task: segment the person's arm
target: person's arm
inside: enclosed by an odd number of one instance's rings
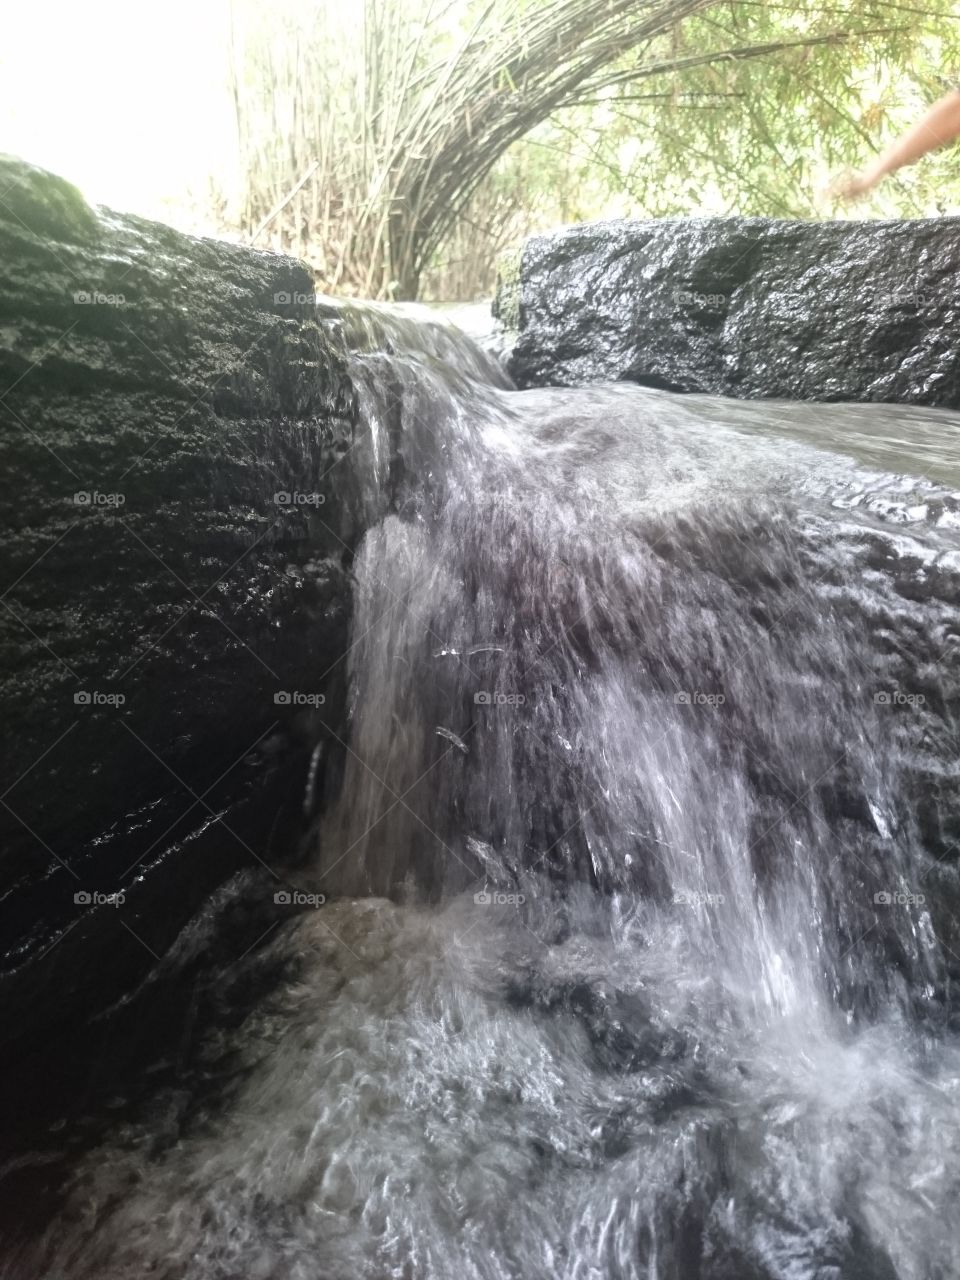
[[[933,105],[923,117],[862,172],[838,180],[831,188],[832,193],[842,199],[854,199],[864,195],[877,185],[885,176],[915,162],[928,153],[960,136],[960,90],[950,92]]]

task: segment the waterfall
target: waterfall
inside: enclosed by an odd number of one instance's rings
[[[947,1280],[960,1274],[960,1238],[950,1220],[960,1180],[957,1130],[960,1066],[952,984],[960,962],[954,835],[959,829],[956,705],[960,624],[960,416],[882,406],[746,404],[620,385],[516,392],[479,348],[452,332],[358,310],[345,319],[364,424],[351,464],[360,502],[380,510],[355,559],[348,732],[293,877],[307,909],[285,916],[264,944],[224,971],[224,1022],[204,1028],[188,1072],[141,1115],[77,1160],[57,1224],[2,1275],[92,1277],[486,1280]],[[225,1082],[219,1103],[183,1101],[212,1078]],[[920,476],[900,441],[917,435],[926,451]],[[255,878],[228,887],[227,897],[274,891]]]

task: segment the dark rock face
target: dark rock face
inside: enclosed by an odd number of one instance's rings
[[[48,1015],[62,1019],[84,992],[122,990],[148,969],[204,894],[231,872],[288,855],[302,807],[307,763],[342,716],[342,666],[350,609],[347,571],[360,520],[348,465],[356,421],[355,395],[335,343],[318,323],[311,278],[300,264],[282,257],[184,236],[158,224],[90,209],[70,185],[18,161],[0,161],[0,444],[4,460],[0,633],[2,640],[3,796],[0,812],[0,1001],[13,1037],[46,990]],[[97,898],[123,891],[123,909]]]
[[[526,242],[518,270],[502,279],[496,309],[504,325],[519,327],[509,369],[521,387],[627,380],[662,389],[749,398],[768,397],[821,400],[886,401],[960,408],[960,218],[889,222],[794,222],[736,218],[613,222],[577,226]]]

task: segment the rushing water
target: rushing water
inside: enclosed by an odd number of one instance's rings
[[[222,1018],[201,1029],[188,1066],[134,1117],[120,1119],[74,1167],[57,1221],[0,1275],[140,1280],[954,1280],[959,1276],[960,1061],[952,982],[960,970],[955,836],[960,830],[955,712],[960,577],[960,417],[890,408],[737,403],[617,386],[515,393],[467,340],[372,325],[353,360],[366,426],[351,463],[370,505],[388,490],[393,511],[368,532],[357,558],[349,739],[294,882],[302,904],[220,977]],[[180,941],[183,954],[203,946],[230,900],[275,889],[254,877],[228,886]]]

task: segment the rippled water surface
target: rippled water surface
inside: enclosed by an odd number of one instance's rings
[[[406,329],[385,344],[375,330],[353,365],[367,423],[354,460],[371,494],[391,488],[393,512],[369,531],[357,557],[349,742],[293,880],[302,902],[280,912],[262,943],[221,973],[223,1016],[195,1029],[187,1067],[172,1078],[161,1070],[151,1106],[120,1118],[73,1167],[57,1221],[0,1275],[231,1280],[953,1280],[960,1275],[958,1105],[960,1065],[954,980],[960,968],[956,836],[960,830],[956,717],[960,521],[960,417],[890,407],[727,402],[622,386],[511,392],[476,350],[449,335],[412,351]],[[226,887],[182,944],[200,946],[229,902],[275,891],[253,876]]]

